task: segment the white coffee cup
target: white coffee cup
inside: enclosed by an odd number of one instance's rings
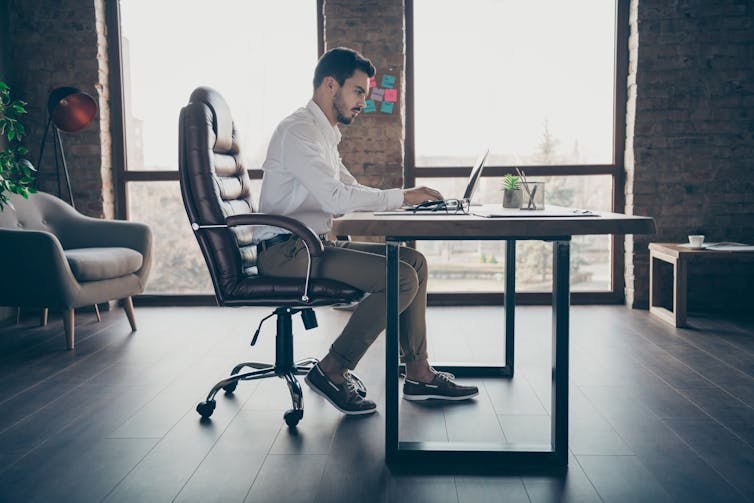
[[[705,237],[704,235],[689,235],[688,237],[691,248],[695,248],[698,249],[703,247],[703,245]]]

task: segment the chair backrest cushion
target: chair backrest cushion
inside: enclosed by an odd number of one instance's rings
[[[64,202],[49,194],[41,193],[30,194],[28,199],[11,193],[10,200],[14,207],[6,207],[0,213],[0,228],[25,230],[44,231],[58,236],[58,225],[61,219],[61,214],[66,215],[70,207]]]
[[[179,165],[181,189],[185,208],[192,224],[204,225],[223,224],[227,216],[252,213],[254,209],[247,170],[244,165],[237,131],[227,103],[217,91],[208,87],[199,87],[191,95],[188,104],[181,111],[179,122]],[[230,292],[239,281],[245,277],[256,275],[256,250],[252,243],[252,226],[237,226],[229,230],[224,228],[200,230],[196,234],[201,249],[210,270],[216,293],[221,296]]]

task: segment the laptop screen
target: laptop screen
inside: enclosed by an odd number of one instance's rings
[[[466,188],[463,197],[465,199],[471,200],[477,187],[487,157],[489,152],[488,148],[484,153],[479,156],[472,168]]]

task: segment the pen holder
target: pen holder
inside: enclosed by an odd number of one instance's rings
[[[536,181],[536,182],[529,181],[525,187],[523,183],[521,185],[522,191],[522,199],[520,207],[521,210],[545,210],[545,182]]]

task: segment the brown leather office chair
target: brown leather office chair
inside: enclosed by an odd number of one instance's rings
[[[307,330],[317,326],[313,307],[348,304],[360,301],[364,293],[350,286],[336,281],[310,278],[311,258],[323,254],[323,246],[318,236],[301,222],[284,216],[255,213],[250,191],[250,181],[241,154],[236,129],[227,104],[218,92],[208,87],[198,87],[191,95],[188,104],[181,111],[179,121],[179,166],[181,191],[185,208],[211,275],[217,301],[220,306],[272,306],[277,320],[275,365],[255,362],[240,363],[232,369],[230,377],[219,381],[210,391],[205,401],[198,404],[197,411],[204,419],[212,415],[216,404],[214,398],[221,388],[231,394],[239,381],[278,376],[286,380],[294,406],[283,417],[289,426],[295,426],[303,416],[302,392],[295,375],[307,372],[317,361],[311,357],[294,363],[293,353],[292,315],[300,313]],[[256,269],[256,247],[251,244],[254,225],[272,225],[288,230],[305,244],[309,257],[309,270],[304,281],[299,279],[261,276]],[[246,367],[255,369],[244,373],[238,373]]]

